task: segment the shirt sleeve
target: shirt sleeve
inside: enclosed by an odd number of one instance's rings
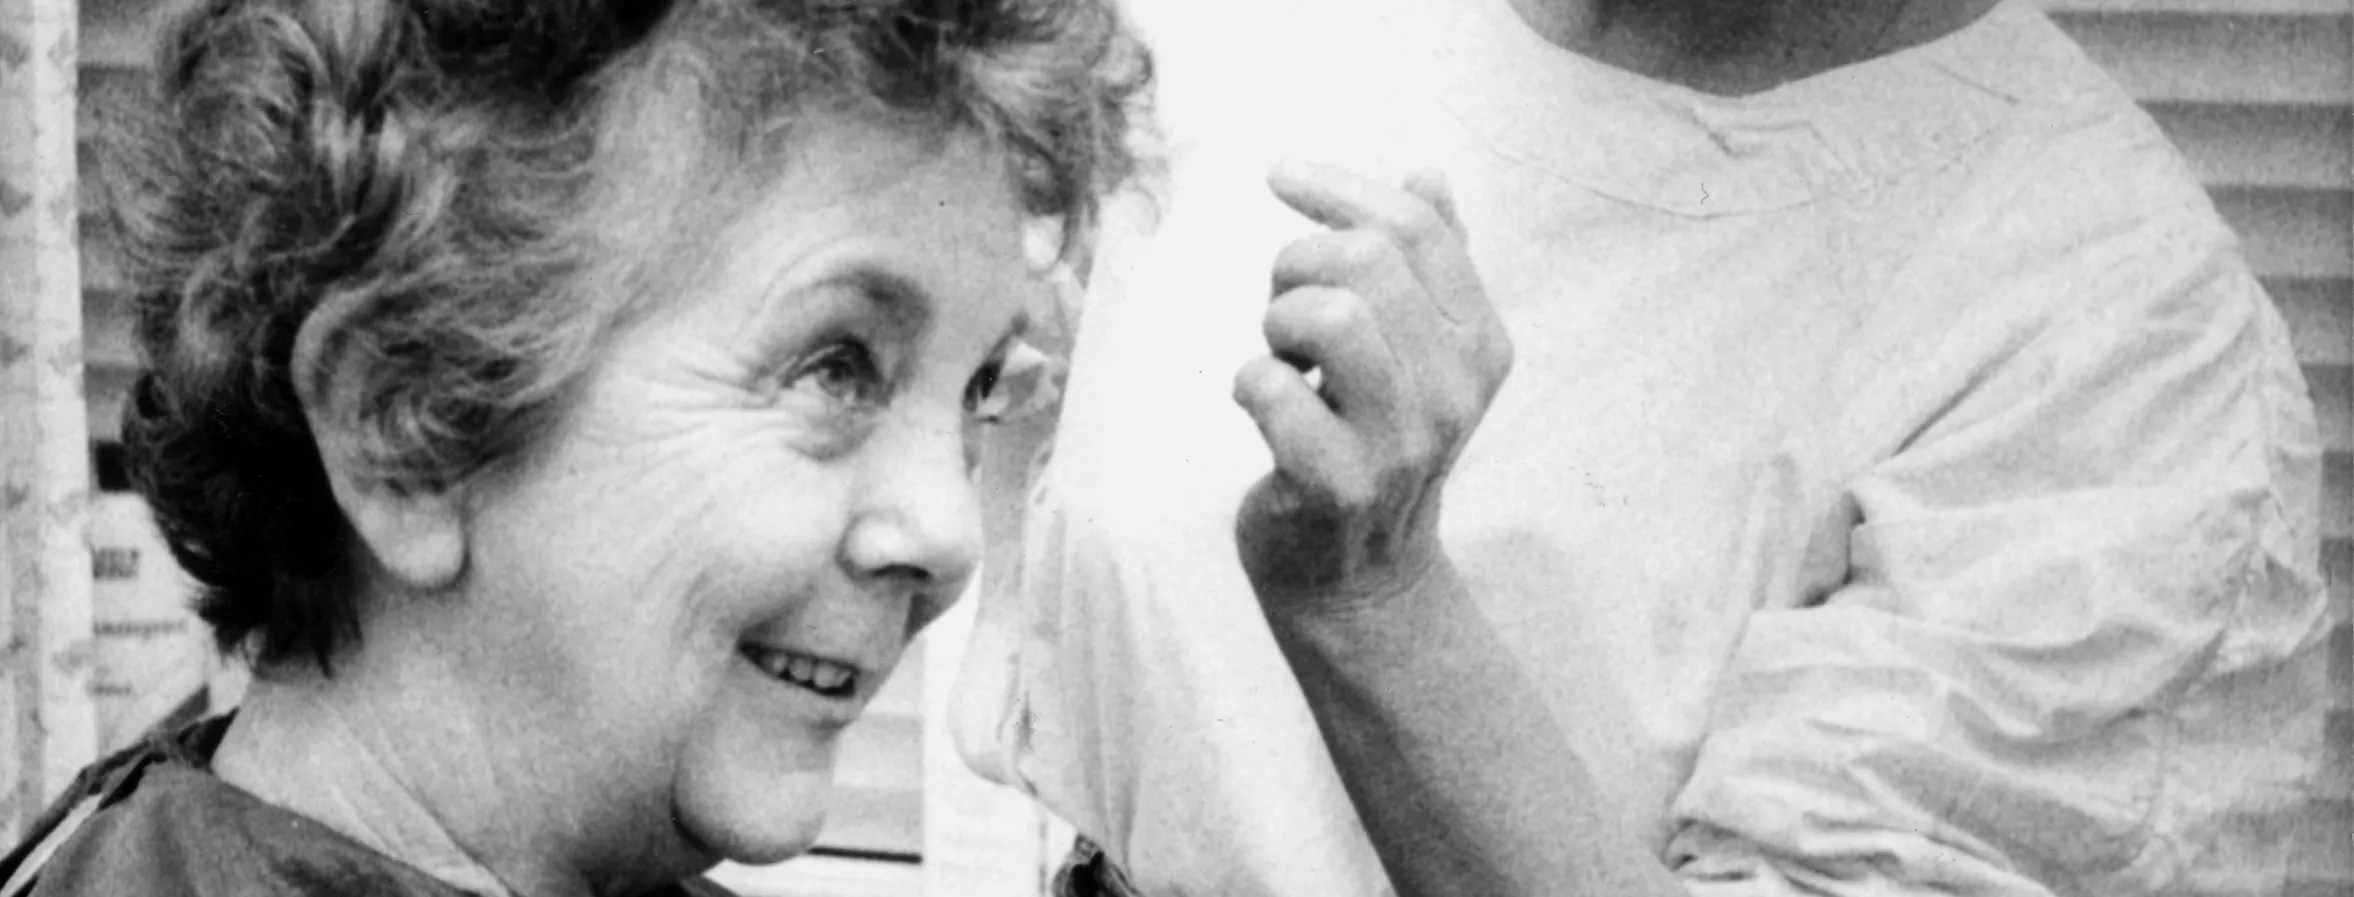
[[[2316,569],[2320,454],[2310,403],[2280,320],[2219,229],[2143,222],[2091,235],[2008,272],[1972,271],[1976,300],[1992,306],[2069,308],[1968,364],[1898,446],[1847,481],[1846,583],[1796,606],[1758,611],[1736,649],[1688,784],[1676,802],[1667,859],[1696,894],[2278,894],[2290,835],[2320,743],[2326,605]]]

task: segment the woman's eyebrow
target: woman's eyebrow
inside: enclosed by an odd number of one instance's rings
[[[936,297],[917,280],[903,273],[869,263],[862,263],[828,280],[852,287],[861,297],[879,307],[895,325],[911,325],[919,329],[929,324],[935,314]]]
[[[844,314],[881,324],[875,335],[896,334],[895,338],[922,339],[936,318],[938,298],[915,277],[896,269],[884,260],[854,257],[826,263],[821,272],[788,289],[771,307],[771,313],[802,321],[789,329],[798,330],[820,319],[841,321]]]

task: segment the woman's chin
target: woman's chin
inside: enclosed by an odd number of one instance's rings
[[[772,864],[796,857],[813,847],[822,832],[831,791],[831,774],[822,773],[796,773],[783,782],[771,781],[765,787],[741,789],[730,793],[718,789],[686,788],[674,813],[682,832],[717,859],[752,865]]]
[[[837,740],[835,732],[801,726],[772,714],[738,712],[709,714],[684,746],[674,778],[673,809],[679,830],[719,859],[751,864],[779,862],[809,850],[821,833],[831,797]]]

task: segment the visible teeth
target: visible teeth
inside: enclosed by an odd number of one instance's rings
[[[821,692],[833,692],[843,688],[855,678],[855,671],[847,666],[824,660],[786,652],[762,649],[746,651],[757,667],[772,677]]]
[[[812,679],[818,687],[827,690],[832,690],[840,687],[850,679],[851,675],[850,671],[838,665],[827,663],[820,663]]]
[[[791,656],[780,652],[766,651],[749,651],[756,665],[771,677],[784,678]]]

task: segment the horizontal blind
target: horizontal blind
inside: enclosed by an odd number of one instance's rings
[[[2317,799],[2294,848],[2288,897],[2354,897],[2354,598],[2354,383],[2354,0],[2042,0],[2055,19],[2146,108],[2181,149],[2225,216],[2239,232],[2249,259],[2290,324],[2319,417],[2325,449],[2324,567],[2334,620],[2329,647],[2335,703],[2327,718],[2328,747]]]

